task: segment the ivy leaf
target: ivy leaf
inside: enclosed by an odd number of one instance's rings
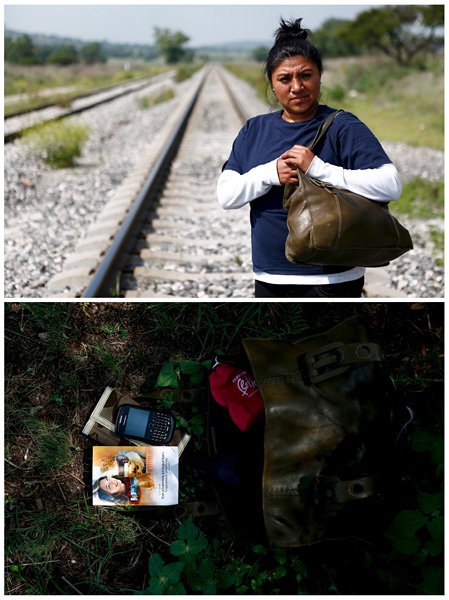
[[[203,365],[195,361],[182,361],[180,364],[181,372],[188,375],[191,375],[198,372],[203,370]]]
[[[163,387],[175,388],[179,388],[181,384],[179,379],[178,374],[175,368],[175,363],[168,363],[162,367],[159,373],[155,386],[156,388]]]
[[[202,371],[198,371],[200,372],[195,373],[190,376],[190,379],[193,384],[201,384],[203,380],[204,375]]]

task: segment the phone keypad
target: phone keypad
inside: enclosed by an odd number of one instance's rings
[[[160,442],[169,441],[172,424],[172,418],[170,415],[160,414],[160,413],[148,424],[147,431],[147,437],[152,440],[156,442]]]

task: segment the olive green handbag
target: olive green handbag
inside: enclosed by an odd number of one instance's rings
[[[358,266],[374,267],[385,265],[413,248],[410,232],[389,212],[388,203],[374,201],[349,191],[341,189],[307,176],[298,168],[298,185],[290,184],[285,185],[283,205],[288,211],[287,225],[289,230],[285,249],[286,257],[290,262],[318,265],[329,265],[353,267]],[[335,111],[321,125],[310,147],[312,151],[322,139],[339,111]]]

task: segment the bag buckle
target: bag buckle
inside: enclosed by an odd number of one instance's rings
[[[351,365],[361,365],[371,362],[383,362],[382,350],[378,344],[367,342],[344,344],[341,342],[335,342],[308,352],[298,358],[299,367],[305,376],[306,384],[316,384],[343,373],[347,371]]]
[[[337,477],[331,476],[323,476],[319,475],[315,477],[301,477],[299,482],[298,489],[301,501],[307,506],[341,506],[346,503],[358,500],[365,500],[374,496],[376,492],[374,479],[368,476],[353,480],[343,481]]]
[[[343,373],[348,370],[349,366],[348,364],[341,365],[344,359],[343,343],[339,342],[335,342],[312,351],[307,352],[302,358],[306,367],[308,381],[313,384],[319,383],[335,376]]]

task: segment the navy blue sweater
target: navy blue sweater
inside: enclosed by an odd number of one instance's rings
[[[282,111],[260,115],[248,120],[235,139],[230,156],[224,168],[243,174],[255,167],[273,161],[296,144],[307,146],[311,144],[321,122],[336,109],[321,105],[313,119],[304,122],[292,123],[282,120]],[[287,210],[282,207],[284,186],[273,186],[268,193],[251,202],[252,256],[254,269],[272,274],[285,275],[316,275],[342,272],[348,269],[340,267],[318,266],[290,263],[285,256],[285,242],[288,234],[287,221]],[[324,139],[314,151],[323,161],[347,169],[362,169],[377,168],[384,164],[391,162],[377,139],[367,127],[353,114],[343,111],[333,122]]]

